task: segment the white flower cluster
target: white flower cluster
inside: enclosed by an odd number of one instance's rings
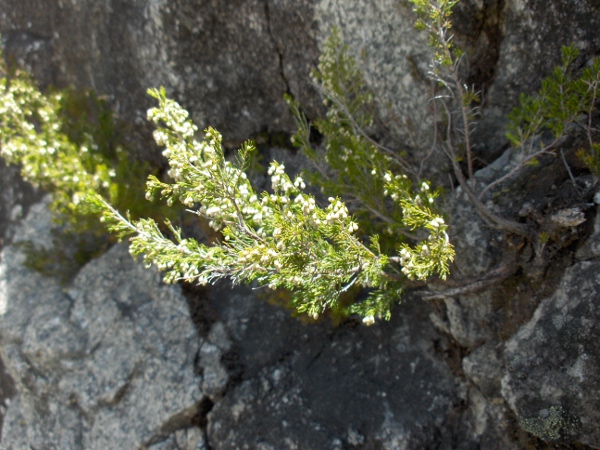
[[[214,160],[209,163],[204,163],[201,167],[201,173],[209,179],[209,177],[216,178],[213,183],[198,184],[195,192],[202,194],[195,199],[203,204],[199,210],[200,214],[210,219],[209,225],[218,231],[228,224],[239,221],[241,214],[245,220],[250,220],[259,226],[263,225],[265,219],[272,215],[272,211],[264,202],[260,202],[249,182],[245,173],[227,161],[222,162],[221,173],[219,173],[219,168],[215,167]],[[227,179],[228,185],[222,186],[221,195],[214,195],[214,185],[222,185]]]
[[[172,130],[182,138],[186,140],[193,137],[198,130],[198,129],[189,118],[189,113],[176,102],[170,99],[165,99],[164,104],[161,105],[161,108],[152,108],[148,110],[147,116],[148,120],[156,123],[163,122],[165,126]],[[155,138],[160,145],[165,145],[166,143],[163,136],[159,133],[158,140],[155,132]]]
[[[436,254],[443,253],[450,250],[449,255],[453,256],[453,252],[449,243],[449,238],[445,230],[446,226],[444,220],[440,217],[436,217],[427,223],[426,227],[430,230],[430,234],[427,240],[412,248],[405,246],[400,250],[400,263],[402,266],[402,272],[410,279],[424,279],[433,274],[432,257]]]
[[[301,208],[302,212],[306,216],[308,216],[315,211],[316,206],[316,202],[314,198],[310,196],[305,196],[302,194],[298,194],[298,196],[294,199],[294,203],[299,204]]]
[[[280,165],[274,162],[273,162],[269,168],[268,173],[271,177],[272,188],[274,192],[282,192],[286,194],[294,187],[285,173],[285,166],[282,164]]]
[[[352,156],[353,154],[352,150],[351,150],[345,146],[343,146],[342,149],[342,154],[340,157],[345,163],[348,159],[348,158]]]
[[[341,200],[331,197],[330,196],[328,200],[330,203],[327,209],[327,214],[325,218],[325,222],[331,225],[338,221],[347,222],[347,224],[345,224],[347,232],[352,233],[358,229],[358,224],[351,220],[348,223],[349,212],[345,204]]]
[[[439,217],[436,217],[429,222],[429,225],[435,229],[441,228],[439,227],[445,225],[445,223],[444,219],[438,216]]]
[[[238,253],[239,261],[244,265],[249,264],[247,268],[249,270],[267,270],[271,267],[275,266],[277,269],[281,269],[282,265],[279,259],[279,253],[275,250],[264,244],[260,244],[252,247],[247,247]]]
[[[411,260],[412,256],[412,252],[407,248],[405,247],[401,249],[400,254],[401,260],[401,264],[403,267],[403,271],[408,265]]]

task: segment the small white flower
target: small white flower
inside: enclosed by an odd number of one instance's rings
[[[436,218],[431,221],[430,220],[430,225],[435,228],[437,228],[445,223],[443,219],[440,217],[436,217]]]
[[[363,322],[366,326],[370,326],[374,324],[375,323],[375,319],[374,316],[370,315],[363,318]]]

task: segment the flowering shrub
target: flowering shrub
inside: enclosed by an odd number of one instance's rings
[[[425,180],[416,180],[416,189],[396,154],[377,145],[368,135],[370,94],[366,89],[361,75],[335,32],[326,45],[315,80],[320,83],[329,114],[315,124],[325,137],[325,159],[331,167],[318,177],[307,174],[290,179],[283,165],[272,161],[268,171],[271,182],[270,191],[256,192],[246,174],[249,156],[255,149],[250,141],[243,145],[234,161],[226,160],[218,131],[208,128],[203,139],[197,139],[198,129],[190,120],[188,112],[167,97],[164,89],[148,91],[159,103],[148,112],[148,118],[158,126],[153,136],[169,163],[169,182],[148,176],[146,199],[165,198],[169,206],[180,202],[191,212],[207,219],[219,237],[208,245],[183,236],[181,230],[167,221],[166,229],[153,218],[136,218],[118,211],[124,209],[117,194],[124,187],[114,181],[118,174],[103,155],[95,151],[96,142],[91,135],[78,142],[66,133],[61,111],[61,95],[43,96],[27,77],[3,78],[0,117],[2,155],[9,161],[21,164],[25,178],[53,192],[56,211],[70,218],[92,209],[120,239],[129,236],[131,252],[165,272],[165,282],[189,281],[204,284],[226,277],[234,283],[254,283],[273,289],[291,290],[291,304],[297,311],[315,318],[330,310],[345,314],[360,314],[369,325],[378,317],[389,319],[391,309],[410,280],[424,280],[435,275],[445,279],[455,253],[446,233],[447,225],[433,206],[439,193]],[[290,101],[299,129],[294,141],[312,159],[323,150],[311,148],[309,125],[294,102]],[[366,288],[367,299],[349,304],[340,302],[341,293]],[[306,191],[308,178],[330,196],[323,202]]]
[[[7,162],[20,164],[23,177],[37,185],[53,192],[53,209],[64,217],[75,218],[81,211],[82,205],[81,200],[90,188],[110,197],[111,183],[116,171],[94,150],[90,141],[78,145],[71,141],[61,128],[60,110],[63,93],[43,95],[28,76],[18,72],[14,77],[1,77],[0,82],[0,141],[1,155]]]
[[[360,314],[369,325],[378,317],[389,318],[391,309],[411,280],[423,281],[435,275],[445,280],[455,253],[448,239],[446,223],[434,205],[440,193],[403,159],[401,153],[385,147],[371,138],[373,97],[338,32],[334,32],[326,44],[314,77],[328,109],[326,116],[310,124],[295,101],[287,97],[298,128],[292,142],[315,164],[315,169],[290,179],[283,165],[273,161],[268,170],[271,183],[269,191],[257,192],[246,175],[254,144],[245,142],[235,160],[226,160],[218,131],[208,127],[201,139],[186,110],[167,97],[164,89],[148,91],[159,103],[147,115],[158,127],[153,136],[169,162],[171,182],[149,176],[145,193],[147,199],[164,198],[170,206],[178,203],[209,222],[218,237],[207,245],[183,236],[181,230],[167,221],[166,228],[156,220],[158,207],[145,208],[149,214],[140,211],[138,202],[122,193],[135,192],[131,168],[117,148],[112,158],[100,149],[94,133],[82,132],[76,138],[64,119],[64,94],[42,95],[23,73],[0,79],[0,146],[4,159],[21,165],[25,178],[53,193],[55,210],[75,223],[90,207],[121,238],[130,237],[132,252],[165,272],[165,282],[189,281],[204,284],[223,278],[292,292],[291,304],[299,312],[316,318],[331,309],[344,314]],[[579,151],[585,163],[596,175],[600,174],[599,150],[592,121],[599,86],[600,60],[596,59],[576,78],[569,69],[578,54],[574,47],[563,48],[563,63],[543,83],[538,97],[522,96],[519,107],[510,115],[507,136],[519,154],[519,165],[481,189],[470,181],[474,176],[471,132],[477,112],[478,93],[464,84],[458,72],[465,54],[452,43],[450,15],[458,0],[410,0],[418,17],[417,27],[428,32],[434,53],[430,75],[440,91],[433,96],[434,115],[444,113],[443,128],[436,129],[432,147],[448,154],[456,180],[488,225],[536,241],[537,235],[531,226],[491,212],[481,199],[541,155],[555,152],[575,123],[586,128],[589,148]],[[340,294],[365,288],[367,295],[351,304],[340,301]],[[324,198],[316,197],[307,191],[307,183],[320,188]],[[324,139],[316,147],[310,135],[314,127]],[[549,144],[540,144],[543,133],[553,136]],[[119,213],[132,207],[132,215]]]
[[[368,300],[347,307],[346,312],[362,314],[366,323],[372,323],[375,317],[390,318],[390,308],[398,299],[407,279],[423,280],[435,274],[445,278],[454,253],[447,236],[444,220],[429,208],[435,196],[424,181],[417,193],[413,192],[408,177],[387,172],[383,176],[381,196],[387,195],[405,211],[405,226],[426,231],[427,237],[414,247],[405,243],[398,246],[399,255],[389,256],[381,252],[378,235],[372,235],[365,244],[359,236],[359,226],[340,197],[330,197],[323,206],[305,190],[306,184],[300,176],[290,180],[283,165],[272,162],[268,172],[271,178],[271,192],[256,193],[244,171],[254,144],[248,142],[242,146],[235,161],[225,160],[220,134],[212,128],[207,129],[203,140],[196,140],[196,128],[184,110],[161,89],[148,91],[160,104],[149,111],[148,117],[159,126],[153,135],[158,144],[165,147],[164,154],[169,161],[172,183],[159,181],[156,177],[149,177],[146,196],[152,201],[157,195],[172,203],[179,200],[193,212],[210,220],[210,224],[223,238],[207,245],[182,237],[180,229],[170,226],[174,241],[165,236],[153,219],[132,220],[122,215],[97,193],[87,197],[110,228],[121,237],[131,235],[131,252],[164,271],[166,282],[186,281],[204,284],[226,277],[237,283],[254,281],[270,288],[283,288],[292,291],[292,304],[298,312],[317,317],[329,309],[340,309],[339,295],[355,285],[370,289]]]
[[[143,200],[145,192],[141,186],[150,169],[146,164],[132,164],[122,145],[117,123],[105,101],[91,92],[68,89],[46,95],[41,93],[30,76],[20,70],[9,74],[0,53],[0,155],[9,163],[20,165],[22,175],[26,180],[52,194],[52,209],[58,222],[66,223],[75,231],[92,231],[96,233],[106,233],[94,216],[90,217],[89,205],[82,201],[91,188],[119,208],[130,210],[135,217],[151,214],[155,217],[160,217],[166,212],[166,208],[148,208]]]

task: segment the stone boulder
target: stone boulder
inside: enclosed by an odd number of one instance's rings
[[[598,425],[600,418],[600,393],[598,387],[600,368],[600,355],[598,351],[600,311],[598,300],[600,296],[600,260],[581,261],[568,268],[556,292],[540,304],[531,321],[522,327],[505,345],[506,372],[502,379],[502,394],[516,415],[522,428],[546,441],[561,443],[582,443],[600,449],[600,432]]]
[[[415,151],[422,143],[429,144],[431,112],[426,108],[432,91],[427,75],[431,54],[424,34],[413,29],[415,18],[409,3],[386,0],[376,2],[316,0],[186,1],[147,0],[132,2],[100,2],[92,0],[0,0],[0,30],[8,57],[31,69],[43,85],[88,87],[109,98],[119,116],[135,126],[130,129],[130,139],[147,160],[159,157],[142,140],[148,140],[151,128],[145,121],[146,110],[152,103],[145,93],[147,88],[165,85],[170,95],[187,107],[200,127],[213,126],[221,131],[225,140],[233,145],[251,137],[293,133],[294,125],[282,95],[288,92],[301,102],[311,119],[323,113],[320,94],[310,80],[310,71],[316,67],[320,48],[334,26],[338,27],[364,72],[366,80],[378,97],[380,124],[378,134],[400,148]],[[533,92],[555,64],[560,63],[560,46],[573,43],[582,50],[581,64],[597,53],[600,41],[596,32],[600,16],[596,0],[549,1],[525,0],[462,0],[452,17],[457,40],[467,51],[469,63],[464,65],[465,78],[483,92],[484,101],[477,133],[478,148],[487,163],[505,147],[503,128],[506,113],[515,106],[520,92]]]
[[[446,427],[449,416],[459,401],[455,378],[436,350],[435,343],[443,340],[429,321],[427,304],[409,299],[395,311],[395,316],[390,323],[379,323],[370,327],[351,321],[334,328],[330,323],[304,323],[291,317],[285,309],[256,298],[249,289],[231,290],[223,286],[211,293],[212,303],[230,336],[236,364],[242,376],[214,406],[208,415],[207,439],[213,449],[292,449],[315,448],[348,449],[359,448],[396,449],[432,448],[441,440],[452,441],[452,434]]]
[[[163,285],[157,272],[133,261],[125,245],[117,245],[101,258],[88,264],[69,286],[61,286],[58,282],[23,267],[24,256],[16,246],[9,246],[1,253],[0,274],[0,335],[2,356],[19,392],[9,405],[2,432],[1,448],[85,448],[89,449],[136,448],[162,441],[174,434],[192,427],[205,396],[195,364],[204,342],[198,337],[185,300],[178,288]],[[47,232],[51,228],[50,215],[44,203],[33,206],[26,221],[15,237],[15,241],[30,239],[41,245],[47,244]],[[179,448],[195,448],[203,436],[197,429],[194,443]]]

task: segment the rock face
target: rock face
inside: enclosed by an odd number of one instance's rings
[[[303,324],[283,309],[258,299],[247,289],[232,291],[224,286],[213,290],[207,298],[220,321],[212,323],[204,339],[197,335],[187,305],[178,288],[161,285],[157,273],[133,261],[123,245],[117,245],[102,257],[86,265],[67,288],[24,267],[18,245],[4,248],[0,270],[0,315],[2,355],[19,392],[7,409],[0,448],[52,447],[63,448],[202,448],[207,441],[213,448],[343,448],[349,445],[382,448],[423,448],[444,430],[445,418],[457,402],[454,376],[434,350],[434,342],[442,339],[418,304],[407,305],[394,321],[381,327],[366,328],[355,324],[333,330],[330,324]],[[48,241],[45,233],[51,228],[50,215],[43,203],[34,205],[14,241],[33,239],[38,245]],[[199,419],[207,405],[214,405],[206,417]],[[196,425],[206,423],[204,431]]]
[[[43,85],[90,87],[109,97],[120,116],[137,125],[130,134],[140,149],[148,148],[138,140],[149,132],[144,113],[151,103],[145,94],[146,88],[164,85],[171,96],[182,103],[201,127],[210,125],[221,131],[226,141],[237,143],[262,133],[293,133],[293,123],[282,95],[288,92],[298,99],[312,118],[322,111],[319,95],[308,76],[318,60],[319,48],[335,25],[360,61],[367,80],[379,98],[384,134],[403,148],[415,146],[411,142],[429,142],[427,103],[430,87],[426,74],[431,56],[423,34],[415,30],[410,4],[388,0],[374,2],[317,0],[185,1],[144,0],[124,2],[84,0],[0,0],[0,30],[8,55],[32,70]],[[582,50],[581,63],[597,52],[600,42],[596,31],[600,13],[594,0],[576,0],[566,5],[559,0],[462,0],[453,17],[457,38],[471,56],[467,79],[482,89],[487,98],[478,130],[481,151],[496,153],[504,144],[502,126],[504,115],[514,106],[519,94],[537,89],[541,79],[560,59],[560,46],[574,43]],[[146,151],[145,158],[156,157]]]
[[[520,329],[505,345],[505,356],[507,371],[502,380],[502,393],[517,415],[521,427],[547,441],[560,442],[580,442],[600,449],[600,431],[597,424],[600,417],[600,393],[598,389],[598,375],[600,368],[600,356],[597,345],[600,335],[597,325],[600,313],[597,302],[600,293],[599,260],[576,263],[567,270],[555,294],[542,302],[531,321]]]
[[[0,249],[4,246],[6,242],[10,242],[16,230],[18,223],[26,214],[30,205],[40,200],[40,194],[36,193],[34,189],[22,180],[17,167],[7,167],[3,160],[0,160]]]
[[[181,429],[190,427],[204,397],[200,376],[194,372],[194,361],[202,345],[190,318],[185,299],[176,288],[161,285],[158,274],[134,262],[123,245],[118,245],[100,259],[89,264],[67,288],[22,266],[23,256],[15,246],[4,248],[0,268],[0,323],[3,358],[16,384],[18,394],[11,402],[3,425],[2,448],[131,448],[152,444]],[[32,209],[15,240],[33,239],[43,244],[50,225],[50,215],[42,203]]]
[[[214,319],[200,337],[190,317],[188,306],[178,288],[161,285],[157,273],[133,261],[122,244],[85,266],[67,288],[24,267],[18,245],[4,248],[0,270],[0,315],[2,355],[19,391],[7,410],[0,448],[52,447],[65,448],[150,448],[154,449],[301,448],[522,448],[541,444],[533,438],[515,436],[510,417],[514,413],[521,429],[547,442],[575,443],[599,448],[595,424],[599,409],[596,393],[598,362],[595,301],[600,286],[595,233],[580,253],[588,256],[567,270],[556,293],[540,303],[532,319],[517,331],[503,347],[493,343],[493,327],[484,346],[468,341],[461,345],[477,348],[461,360],[449,355],[457,349],[428,319],[434,311],[421,301],[407,299],[390,322],[368,328],[351,321],[335,328],[328,323],[304,323],[244,288],[217,287],[206,292],[203,309]],[[51,217],[43,204],[34,205],[14,240],[32,239],[40,245],[46,242]],[[455,326],[446,331],[456,339],[474,335]],[[486,307],[477,312],[484,318]]]
[[[458,401],[454,377],[434,350],[434,343],[443,339],[427,319],[427,310],[417,303],[407,302],[393,321],[378,327],[367,328],[354,322],[333,330],[330,324],[303,324],[289,316],[287,312],[263,302],[251,301],[249,292],[217,290],[211,296],[220,300],[214,306],[231,334],[244,378],[217,403],[208,416],[208,437],[212,449],[240,448],[289,449],[314,448],[427,448],[435,443],[436,437],[443,433],[448,414]]]
[[[564,153],[580,190],[574,189],[561,158],[544,160],[507,184],[501,195],[485,200],[493,211],[552,228],[551,218],[572,217],[547,245],[536,248],[487,227],[458,188],[449,195],[449,215],[457,256],[452,276],[480,287],[422,301],[409,296],[390,322],[367,328],[350,320],[336,327],[328,323],[303,323],[279,307],[264,301],[262,291],[221,286],[187,295],[187,304],[179,289],[162,285],[157,274],[131,261],[122,245],[86,266],[66,288],[23,267],[23,255],[17,247],[5,247],[0,264],[0,342],[3,359],[18,391],[6,412],[1,448],[182,448],[507,449],[600,448],[598,429],[598,311],[600,228],[590,180],[575,157],[576,145],[565,144]],[[146,88],[161,85],[190,112],[200,127],[212,125],[221,131],[228,147],[255,137],[267,156],[281,160],[277,146],[295,130],[282,94],[292,93],[312,120],[323,112],[320,95],[308,76],[317,63],[320,48],[333,27],[338,26],[380,102],[375,132],[388,146],[404,150],[419,160],[418,146],[430,143],[428,100],[431,86],[426,76],[430,57],[423,35],[414,30],[409,2],[341,0],[182,0],[175,2],[164,0],[0,0],[0,31],[8,58],[32,71],[42,85],[89,87],[108,98],[120,118],[131,124],[130,139],[140,158],[157,161],[160,153],[149,143]],[[482,92],[482,104],[474,136],[477,164],[486,167],[475,175],[482,184],[506,170],[512,162],[504,132],[505,118],[522,92],[533,93],[560,58],[560,46],[574,43],[581,53],[574,66],[583,67],[600,49],[598,0],[461,0],[452,18],[457,42],[468,51],[463,78]],[[16,225],[38,194],[19,182],[14,168],[0,168],[0,247],[14,239],[48,244],[49,219],[42,205],[34,208],[21,229]],[[433,170],[446,180],[444,154]],[[287,154],[292,166],[301,166],[294,155]]]

